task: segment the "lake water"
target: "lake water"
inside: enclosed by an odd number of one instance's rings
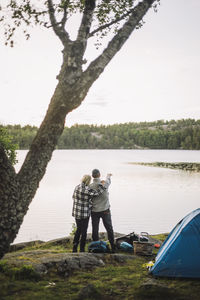
[[[168,232],[187,214],[193,210],[199,207],[200,193],[200,173],[190,173],[185,171],[128,164],[131,162],[153,162],[157,161],[174,162],[200,162],[200,151],[174,150],[56,150],[50,163],[49,164],[45,175],[25,217],[17,237],[14,243],[35,240],[41,240],[45,241],[66,236],[71,232],[74,219],[71,215],[72,207],[72,194],[75,186],[80,183],[80,180],[84,174],[89,174],[93,168],[99,168],[103,178],[108,173],[113,173],[112,182],[109,191],[114,231],[127,234],[133,231],[138,233],[145,231],[154,234]],[[15,170],[19,170],[27,152],[22,150],[18,152],[18,163]],[[102,223],[99,231],[105,231]],[[91,221],[88,230],[91,233]]]

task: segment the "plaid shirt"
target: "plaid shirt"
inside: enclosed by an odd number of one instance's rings
[[[88,186],[83,183],[82,183],[77,186],[76,186],[72,197],[74,201],[73,203],[72,216],[76,218],[77,219],[84,219],[89,217],[91,212],[92,202],[92,198],[99,195],[105,191],[106,187],[99,185],[99,187],[97,191],[96,191],[92,189]]]

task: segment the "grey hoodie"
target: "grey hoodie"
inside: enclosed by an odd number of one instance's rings
[[[110,208],[109,197],[109,195],[108,188],[111,183],[111,180],[109,175],[107,175],[106,181],[104,187],[105,185],[106,189],[101,195],[93,197],[92,202],[92,212],[99,212],[104,211]],[[100,178],[94,178],[92,183],[89,185],[92,189],[97,190],[99,185],[101,182]]]

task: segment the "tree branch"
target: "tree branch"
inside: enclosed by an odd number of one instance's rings
[[[128,20],[113,38],[109,43],[107,47],[99,57],[98,57],[92,62],[91,63],[83,74],[83,76],[85,75],[90,77],[93,82],[97,79],[111,60],[124,44],[126,42],[133,31],[137,26],[151,6],[153,2],[158,1],[156,0],[144,0],[138,4],[133,10]]]
[[[80,48],[80,42],[82,47],[81,51],[81,55],[83,56],[86,48],[87,43],[87,39],[89,36],[93,15],[96,3],[96,0],[86,0],[85,3],[85,8],[84,8],[82,20],[78,31],[77,40],[76,40],[78,43]]]
[[[61,21],[62,26],[63,30],[65,30],[65,26],[67,19],[67,6],[64,7],[63,17]]]
[[[89,34],[89,37],[91,37],[95,35],[96,33],[105,29],[122,20],[128,16],[133,12],[134,8],[132,9],[126,13],[121,16],[122,17],[117,18],[109,23],[105,24],[94,30]]]
[[[48,8],[50,20],[52,26],[55,33],[59,38],[65,47],[69,40],[69,37],[67,32],[66,32],[64,28],[66,20],[66,10],[64,10],[64,13],[63,18],[61,22],[57,22],[55,15],[55,9],[54,9],[52,0],[47,0],[48,2]],[[62,26],[59,26],[60,25]]]
[[[13,181],[16,175],[15,169],[14,168],[8,158],[6,154],[4,149],[0,143],[0,195],[1,197],[1,192],[5,191],[5,186],[7,189],[7,185],[9,185],[9,183]]]

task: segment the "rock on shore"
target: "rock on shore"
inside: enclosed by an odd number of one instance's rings
[[[73,273],[73,271],[81,269],[91,269],[96,267],[100,267],[104,266],[108,263],[124,263],[130,259],[135,259],[134,255],[115,254],[85,253],[56,253],[51,250],[31,250],[33,251],[15,252],[9,253],[4,256],[4,258],[10,266],[16,267],[20,267],[26,265],[32,266],[33,270],[40,276],[45,275],[52,271],[52,270],[58,274],[62,276],[67,277]]]

